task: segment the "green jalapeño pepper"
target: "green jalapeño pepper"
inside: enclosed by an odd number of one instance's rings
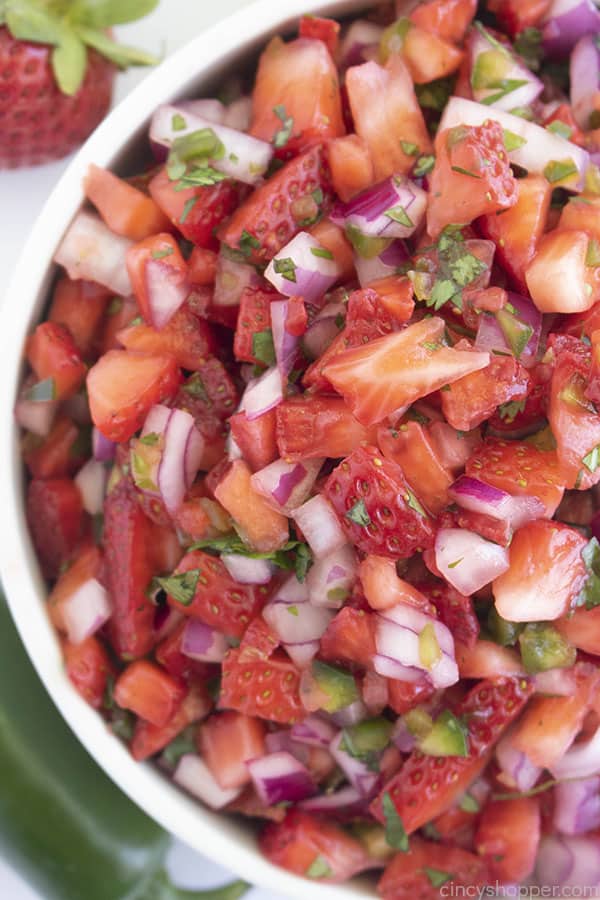
[[[171,837],[139,809],[100,770],[63,721],[30,664],[11,619],[4,598],[0,596],[0,852],[46,900],[237,900],[249,887],[240,881],[212,891],[185,891],[172,886],[164,869],[164,861]]]

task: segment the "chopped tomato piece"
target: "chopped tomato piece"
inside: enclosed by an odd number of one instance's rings
[[[596,269],[587,265],[588,249],[590,238],[586,232],[579,230],[554,230],[542,238],[533,259],[526,268],[525,275],[526,284],[532,299],[539,310],[544,313],[579,313],[588,310],[599,297],[600,288]]]
[[[476,0],[426,0],[426,2],[420,3],[410,12],[410,18],[412,22],[448,41],[455,43],[461,43],[471,22],[475,15],[477,7]]]
[[[276,409],[277,435],[277,443],[281,457],[290,461],[319,457],[339,458],[347,455],[364,443],[369,442],[374,435],[373,429],[369,429],[360,424],[340,397],[325,395],[304,395],[284,400]]]
[[[347,202],[357,194],[370,187],[375,181],[373,163],[366,142],[356,134],[350,134],[343,137],[337,138],[329,142],[327,149],[329,163],[333,185],[336,192],[342,201]]]
[[[378,444],[384,456],[400,465],[409,483],[418,486],[418,494],[428,509],[434,514],[438,514],[449,502],[447,491],[454,479],[452,473],[444,466],[437,453],[436,447],[423,425],[413,421],[406,421],[395,428],[380,426],[378,432]]]
[[[600,242],[600,197],[593,194],[584,194],[572,197],[562,209],[558,226],[559,230],[574,230],[583,231]]]
[[[193,285],[201,286],[205,286],[214,284],[216,278],[217,262],[218,256],[214,251],[196,246],[195,245],[188,260],[188,272],[189,278]]]
[[[429,681],[406,682],[393,679],[388,679],[389,703],[390,707],[399,715],[403,715],[415,707],[427,702],[434,695],[434,689]]]
[[[300,21],[299,33],[300,37],[313,38],[321,41],[325,44],[333,59],[337,51],[340,29],[340,24],[336,21],[332,19],[319,17],[312,15],[304,15]]]
[[[111,663],[107,652],[101,642],[93,635],[78,644],[66,642],[63,645],[67,675],[77,691],[93,708],[99,709],[102,705],[104,699],[109,677],[114,674],[114,668]]]
[[[85,377],[86,368],[72,335],[62,324],[47,321],[39,325],[28,339],[26,349],[27,359],[40,382],[52,378],[54,399],[61,400],[77,392]]]
[[[137,660],[129,665],[119,676],[114,686],[114,698],[117,705],[132,711],[141,718],[158,727],[164,727],[178,709],[186,692],[184,685],[156,665],[145,660]]]
[[[489,883],[489,873],[487,863],[475,854],[461,848],[447,846],[417,838],[412,838],[407,851],[395,855],[378,884],[378,893],[385,900],[436,900],[440,897],[439,884],[449,881],[453,889],[459,892],[461,887],[476,890],[482,889]]]
[[[132,185],[103,168],[90,164],[84,180],[84,189],[87,197],[94,205],[112,232],[136,241],[141,241],[159,232],[169,229],[169,221],[153,199]]]
[[[138,719],[130,745],[131,754],[136,761],[141,761],[157,754],[176,738],[189,725],[199,721],[205,717],[210,710],[212,703],[203,685],[193,682],[190,687],[180,706],[164,726],[158,726],[143,719]]]
[[[26,503],[27,519],[35,548],[39,558],[44,576],[55,579],[64,564],[70,561],[82,536],[85,523],[81,494],[74,482],[67,478],[41,479],[34,478],[29,484]]]
[[[289,538],[287,517],[274,510],[261,494],[256,491],[251,482],[252,471],[243,460],[235,460],[228,469],[215,489],[215,497],[233,518],[241,532],[252,547],[261,552],[270,552],[281,548]]]
[[[522,883],[533,873],[541,834],[541,819],[539,797],[523,797],[504,800],[500,799],[489,801],[485,807],[477,829],[475,844],[477,851],[488,863],[491,877],[502,883]]]
[[[208,767],[222,788],[239,788],[250,781],[250,775],[246,762],[265,755],[265,726],[259,718],[251,717],[235,711],[225,711],[213,715],[199,728],[197,740],[199,751]]]
[[[172,355],[180,367],[190,371],[196,371],[207,355],[215,349],[215,340],[210,325],[205,320],[198,317],[191,312],[185,303],[175,313],[164,327],[158,330],[150,325],[142,323],[130,325],[117,333],[118,342],[128,350],[160,355]]]
[[[121,344],[117,336],[122,330],[127,328],[135,322],[140,320],[138,304],[133,297],[126,298],[112,297],[107,306],[102,329],[97,344],[97,350],[99,354],[103,354],[113,349],[120,349]]]
[[[320,654],[324,659],[348,665],[355,665],[365,669],[371,669],[376,652],[374,631],[375,625],[373,614],[347,606],[340,610],[330,622],[320,641]]]
[[[502,26],[506,29],[510,36],[514,37],[527,28],[535,28],[544,18],[552,4],[552,0],[489,0],[489,8],[497,17]]]
[[[454,72],[459,68],[463,59],[463,52],[448,41],[431,31],[420,27],[419,25],[404,19],[406,26],[406,31],[402,39],[400,52],[409,70],[411,76],[415,84],[426,84],[432,81],[450,76]]]
[[[77,348],[83,357],[87,359],[93,354],[98,327],[107,307],[110,295],[106,288],[84,280],[74,281],[65,276],[56,283],[47,320],[63,326],[70,332]]]
[[[276,436],[277,421],[276,410],[272,409],[253,419],[249,419],[246,413],[242,411],[234,414],[229,421],[232,437],[240,449],[245,460],[253,471],[257,471],[275,460],[279,455],[277,447]]]

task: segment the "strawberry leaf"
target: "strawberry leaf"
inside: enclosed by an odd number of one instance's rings
[[[160,61],[157,57],[142,50],[115,42],[102,31],[84,26],[77,26],[77,33],[83,42],[97,51],[120,68],[125,68],[132,65],[155,65]]]
[[[4,16],[9,30],[14,39],[56,45],[62,41],[63,27],[59,21],[46,11],[29,0],[8,0],[4,5]]]
[[[64,94],[72,96],[78,91],[84,79],[87,65],[87,52],[84,44],[72,30],[65,28],[60,43],[52,50],[51,62],[54,75],[60,89]]]
[[[69,14],[70,21],[92,28],[104,29],[114,25],[129,23],[145,16],[153,11],[158,5],[159,0],[78,0],[70,6]]]

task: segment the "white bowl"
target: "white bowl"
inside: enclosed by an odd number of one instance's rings
[[[310,883],[270,864],[257,850],[251,826],[208,810],[173,786],[152,764],[135,762],[124,745],[109,732],[101,717],[80,698],[66,676],[59,645],[45,611],[46,590],[27,529],[24,511],[24,474],[13,407],[23,372],[23,349],[26,336],[41,317],[55,269],[52,259],[62,234],[83,201],[82,179],[90,161],[107,168],[134,157],[146,134],[149,120],[157,105],[186,96],[203,96],[239,64],[252,60],[272,34],[292,32],[301,13],[342,15],[366,8],[370,0],[258,0],[204,32],[158,67],[112,112],[75,157],[48,200],[23,250],[0,315],[3,386],[0,396],[0,421],[5,422],[0,437],[0,573],[13,616],[32,662],[58,708],[85,747],[117,785],[163,827],[200,852],[252,882],[277,893],[305,900],[308,892],[320,900],[343,900],[374,896],[371,886],[357,881],[343,887]]]

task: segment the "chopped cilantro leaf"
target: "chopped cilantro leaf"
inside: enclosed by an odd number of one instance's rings
[[[365,500],[361,499],[357,501],[345,515],[349,520],[362,527],[365,527],[371,524],[371,520],[364,501]]]
[[[318,854],[305,872],[306,877],[316,879],[331,877],[333,873],[327,861],[323,856]]]
[[[497,91],[481,99],[481,102],[485,105],[491,105],[528,83],[528,81],[523,79],[501,79],[486,86],[491,89]]]
[[[430,297],[428,305],[432,305],[437,312],[443,305],[455,295],[457,291],[455,284],[450,279],[443,279],[435,282]]]
[[[415,84],[415,91],[420,106],[429,109],[439,112],[443,111],[453,91],[454,83],[454,78],[443,78],[423,84]]]
[[[276,359],[275,354],[272,330],[267,329],[260,332],[255,332],[252,336],[252,353],[255,358],[266,366],[270,366],[274,364]]]
[[[412,491],[408,490],[405,496],[406,501],[408,506],[415,511],[421,516],[425,517],[426,513],[424,509]]]
[[[188,199],[185,203],[183,209],[180,219],[180,224],[185,224],[186,221],[190,213],[198,201],[199,198],[197,196],[193,196]]]
[[[190,378],[183,386],[183,390],[192,396],[202,400],[208,405],[210,404],[210,399],[208,395],[203,381],[199,373],[194,373]]]
[[[297,617],[299,614],[298,607],[295,605],[290,605],[285,607],[288,613]]]
[[[185,572],[167,577],[155,577],[154,582],[175,600],[185,606],[189,606],[192,603],[197,585],[201,574],[200,569],[192,569]]]
[[[205,186],[211,186],[227,179],[228,175],[208,165],[203,165],[191,169],[181,176],[175,189],[178,191],[186,189],[190,187]]]
[[[305,579],[308,572],[313,563],[313,559],[310,549],[306,543],[299,543],[296,549],[295,570],[295,574],[298,580],[302,583]]]
[[[154,446],[158,444],[160,436],[157,432],[151,432],[139,438],[140,443],[144,445],[150,446]]]
[[[195,741],[193,728],[188,728],[183,731],[172,741],[166,746],[161,756],[161,762],[165,762],[171,769],[174,769],[181,757],[189,753],[196,753],[197,749]]]
[[[543,54],[542,45],[542,36],[541,31],[536,28],[528,27],[519,33],[513,44],[515,52],[520,55],[527,65],[532,71],[539,71],[541,60]]]
[[[241,233],[238,243],[239,248],[245,257],[250,257],[252,254],[252,250],[260,249],[260,241],[245,229]]]
[[[457,567],[464,559],[464,557],[462,557],[450,563],[448,563],[447,568],[453,569]]]
[[[460,174],[474,178],[481,179],[481,175],[478,174],[463,168],[459,166],[451,166],[452,171],[454,171]]]
[[[190,550],[198,549],[221,554],[235,554],[257,559],[265,559],[272,562],[279,568],[286,570],[295,570],[299,581],[303,580],[312,562],[312,554],[307,544],[296,540],[290,540],[279,550],[271,552],[260,552],[251,550],[241,539],[237,534],[232,532],[221,537],[199,541],[191,545]]]
[[[419,151],[419,146],[412,142],[401,140],[400,143],[402,149],[405,154],[409,156],[414,156],[418,155]]]
[[[582,559],[586,567],[588,576],[584,585],[578,597],[577,604],[581,606],[585,605],[586,609],[592,609],[600,604],[600,545],[597,539],[593,536],[581,552]]]
[[[172,255],[173,251],[173,247],[170,247],[159,250],[153,251],[151,255],[153,259],[161,259]]]
[[[285,280],[296,283],[296,266],[294,262],[289,256],[285,258],[277,258],[273,260],[274,271],[282,276]]]
[[[414,177],[421,177],[429,173],[434,168],[435,162],[435,157],[431,155],[421,155],[415,165],[412,173]]]
[[[323,203],[324,197],[323,190],[319,187],[312,192],[312,196],[316,204],[319,206]]]
[[[437,888],[454,879],[454,874],[445,871],[430,867],[424,865],[423,870],[433,888]]]
[[[322,258],[329,260],[334,260],[333,253],[329,250],[322,247],[311,247],[311,252],[315,257]]]
[[[184,130],[187,126],[186,121],[182,115],[177,113],[172,116],[171,125],[173,131],[179,131]]]
[[[450,271],[455,282],[461,287],[465,287],[481,275],[487,268],[486,264],[469,252],[465,252],[450,262]]]
[[[286,111],[284,106],[280,104],[274,107],[273,111],[282,124],[282,127],[278,130],[274,136],[273,141],[274,146],[279,149],[286,146],[291,136],[293,128],[294,122],[293,118],[287,115]]]
[[[385,835],[387,844],[394,849],[407,853],[409,849],[409,840],[401,818],[398,814],[396,807],[389,793],[385,792],[382,799],[382,808],[385,819]]]
[[[405,209],[400,204],[385,211],[384,215],[389,218],[408,228],[414,227],[414,224],[408,215]]]
[[[467,812],[476,813],[480,810],[480,806],[477,800],[471,794],[467,792],[463,796],[459,803],[459,806],[462,811]]]
[[[600,266],[600,243],[594,238],[590,238],[587,249],[585,262],[586,266],[595,268]]]
[[[524,411],[526,403],[526,400],[520,401],[510,401],[500,405],[498,408],[498,413],[503,420],[509,424],[512,423],[518,414]]]

